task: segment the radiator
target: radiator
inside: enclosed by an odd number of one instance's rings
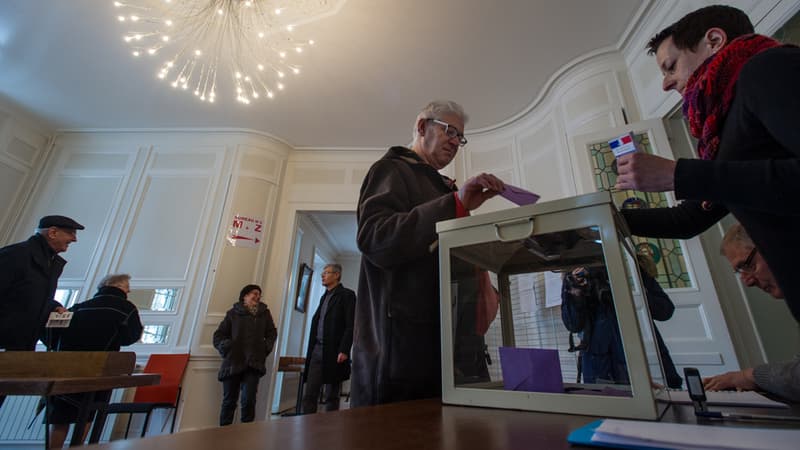
[[[45,427],[43,423],[44,411],[34,420],[35,413],[40,397],[36,396],[7,396],[0,412],[0,444],[31,442],[44,442],[45,432]]]

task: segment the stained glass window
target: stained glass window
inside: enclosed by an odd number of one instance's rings
[[[613,189],[617,176],[615,157],[607,142],[600,142],[588,145],[593,168],[593,173],[598,191],[610,191],[617,207],[621,207],[626,200],[634,206],[652,208],[669,206],[667,196],[663,193],[648,193],[631,190],[620,191]],[[682,247],[679,240],[675,239],[645,238],[635,236],[633,239],[638,251],[650,254],[655,262],[657,273],[656,279],[663,289],[691,287],[692,281],[687,269]],[[637,146],[648,153],[652,153],[652,147],[648,133],[634,134]]]

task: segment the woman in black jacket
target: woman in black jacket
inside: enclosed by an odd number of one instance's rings
[[[266,305],[260,301],[262,288],[252,284],[244,287],[240,292],[239,299],[228,312],[213,336],[213,344],[222,356],[223,361],[217,377],[223,384],[223,398],[220,415],[220,426],[232,424],[240,390],[242,399],[241,412],[241,423],[254,421],[256,396],[259,379],[266,373],[265,359],[273,348],[278,335],[271,315]]]

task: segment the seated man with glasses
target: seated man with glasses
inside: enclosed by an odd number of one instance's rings
[[[739,371],[734,371],[704,379],[704,385],[707,390],[723,390],[727,389],[748,390],[760,389],[792,402],[800,402],[800,354],[790,361],[764,364]],[[771,270],[742,225],[737,223],[728,230],[723,239],[721,246],[721,252],[729,261],[737,274],[739,274],[743,283],[748,286],[756,286],[778,299],[784,298],[784,294],[778,285]]]
[[[351,390],[351,406],[361,406],[441,396],[441,375],[439,305],[439,275],[436,222],[464,216],[505,189],[502,181],[490,174],[481,174],[466,181],[459,190],[454,181],[438,172],[454,159],[459,149],[467,143],[463,130],[468,118],[459,104],[449,101],[433,101],[419,113],[413,125],[413,140],[410,147],[394,146],[379,160],[372,165],[361,186],[357,215],[357,243],[362,255],[355,320]]]

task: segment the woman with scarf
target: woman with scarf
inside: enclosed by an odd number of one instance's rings
[[[800,320],[800,284],[793,280],[800,243],[795,237],[800,225],[800,127],[800,50],[755,33],[750,21],[742,11],[728,6],[715,5],[696,10],[658,33],[648,44],[649,53],[654,53],[664,78],[662,88],[679,92],[684,99],[683,110],[689,122],[691,134],[698,139],[698,159],[681,159],[674,161],[644,153],[627,155],[618,162],[617,188],[654,192],[674,190],[676,198],[684,200],[676,207],[622,211],[633,233],[640,236],[688,239],[707,229],[730,212],[742,223],[777,279],[795,319]]]
[[[272,317],[266,304],[261,302],[261,289],[258,285],[248,284],[240,292],[239,299],[228,312],[213,336],[213,345],[224,358],[217,377],[223,384],[223,398],[220,415],[220,426],[229,425],[233,422],[234,415],[241,390],[241,423],[254,421],[257,389],[259,380],[266,372],[265,362],[276,341],[277,333]]]

